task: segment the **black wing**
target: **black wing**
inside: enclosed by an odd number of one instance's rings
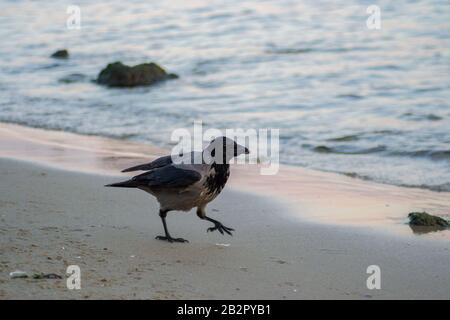
[[[201,179],[201,174],[198,172],[193,170],[183,169],[170,165],[147,172],[134,177],[127,181],[112,184],[106,186],[115,187],[135,188],[140,187],[165,188],[177,188],[186,187],[195,183]]]
[[[173,164],[172,155],[167,155],[169,156],[165,156],[158,158],[153,161],[148,163],[135,166],[122,170],[122,172],[141,171],[147,171],[152,170],[157,168],[161,168]],[[179,159],[182,163],[182,158],[189,163],[202,163],[202,152],[188,152],[190,153],[181,154]]]
[[[153,169],[163,167],[172,164],[172,159],[170,155],[169,156],[165,156],[158,158],[155,160],[151,162],[144,164],[142,164],[135,166],[122,170],[122,172],[126,172],[139,171],[139,170],[144,171],[152,170]]]

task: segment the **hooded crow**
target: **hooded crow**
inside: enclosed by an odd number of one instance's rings
[[[191,160],[179,163],[170,155],[161,157],[149,163],[139,165],[125,169],[121,172],[147,171],[126,181],[105,185],[109,187],[138,188],[156,197],[160,205],[159,213],[163,224],[165,235],[156,237],[156,239],[172,242],[189,242],[181,238],[174,238],[170,235],[167,227],[166,218],[168,212],[176,210],[183,211],[188,211],[196,207],[198,218],[211,221],[215,225],[207,229],[208,232],[217,230],[222,234],[226,233],[232,236],[233,229],[225,226],[220,222],[207,216],[205,211],[206,205],[217,197],[224,187],[230,175],[230,167],[229,163],[231,159],[242,154],[248,154],[249,150],[245,147],[238,144],[232,139],[225,137],[217,137],[201,152],[194,152],[179,156],[183,159]]]

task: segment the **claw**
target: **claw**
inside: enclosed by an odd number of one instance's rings
[[[218,230],[223,236],[224,234],[225,231],[228,235],[232,236],[231,230],[232,231],[236,231],[232,228],[230,228],[225,226],[220,223],[216,223],[214,227],[211,227],[207,229],[207,232],[212,232],[216,230]]]

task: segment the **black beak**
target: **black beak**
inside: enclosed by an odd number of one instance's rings
[[[235,157],[241,155],[239,154],[248,154],[250,153],[249,149],[241,145],[239,145],[236,143],[235,142],[234,149],[234,155]],[[244,149],[244,152],[242,153],[242,149]]]

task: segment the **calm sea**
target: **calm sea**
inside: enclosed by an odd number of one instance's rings
[[[202,120],[207,128],[279,128],[281,137],[281,162],[339,173],[387,183],[450,191],[450,2],[434,0],[418,1],[375,1],[381,10],[381,30],[367,29],[367,8],[373,1],[270,0],[264,1],[213,0],[205,1],[75,1],[81,9],[81,30],[70,30],[66,28],[67,9],[74,1],[0,1],[0,120],[30,126],[127,139],[168,147],[172,130],[181,127],[191,128],[194,120]],[[181,78],[147,88],[109,89],[92,82],[107,63],[119,60],[129,64],[155,61]],[[48,58],[58,48],[69,48],[70,58],[64,61]]]

